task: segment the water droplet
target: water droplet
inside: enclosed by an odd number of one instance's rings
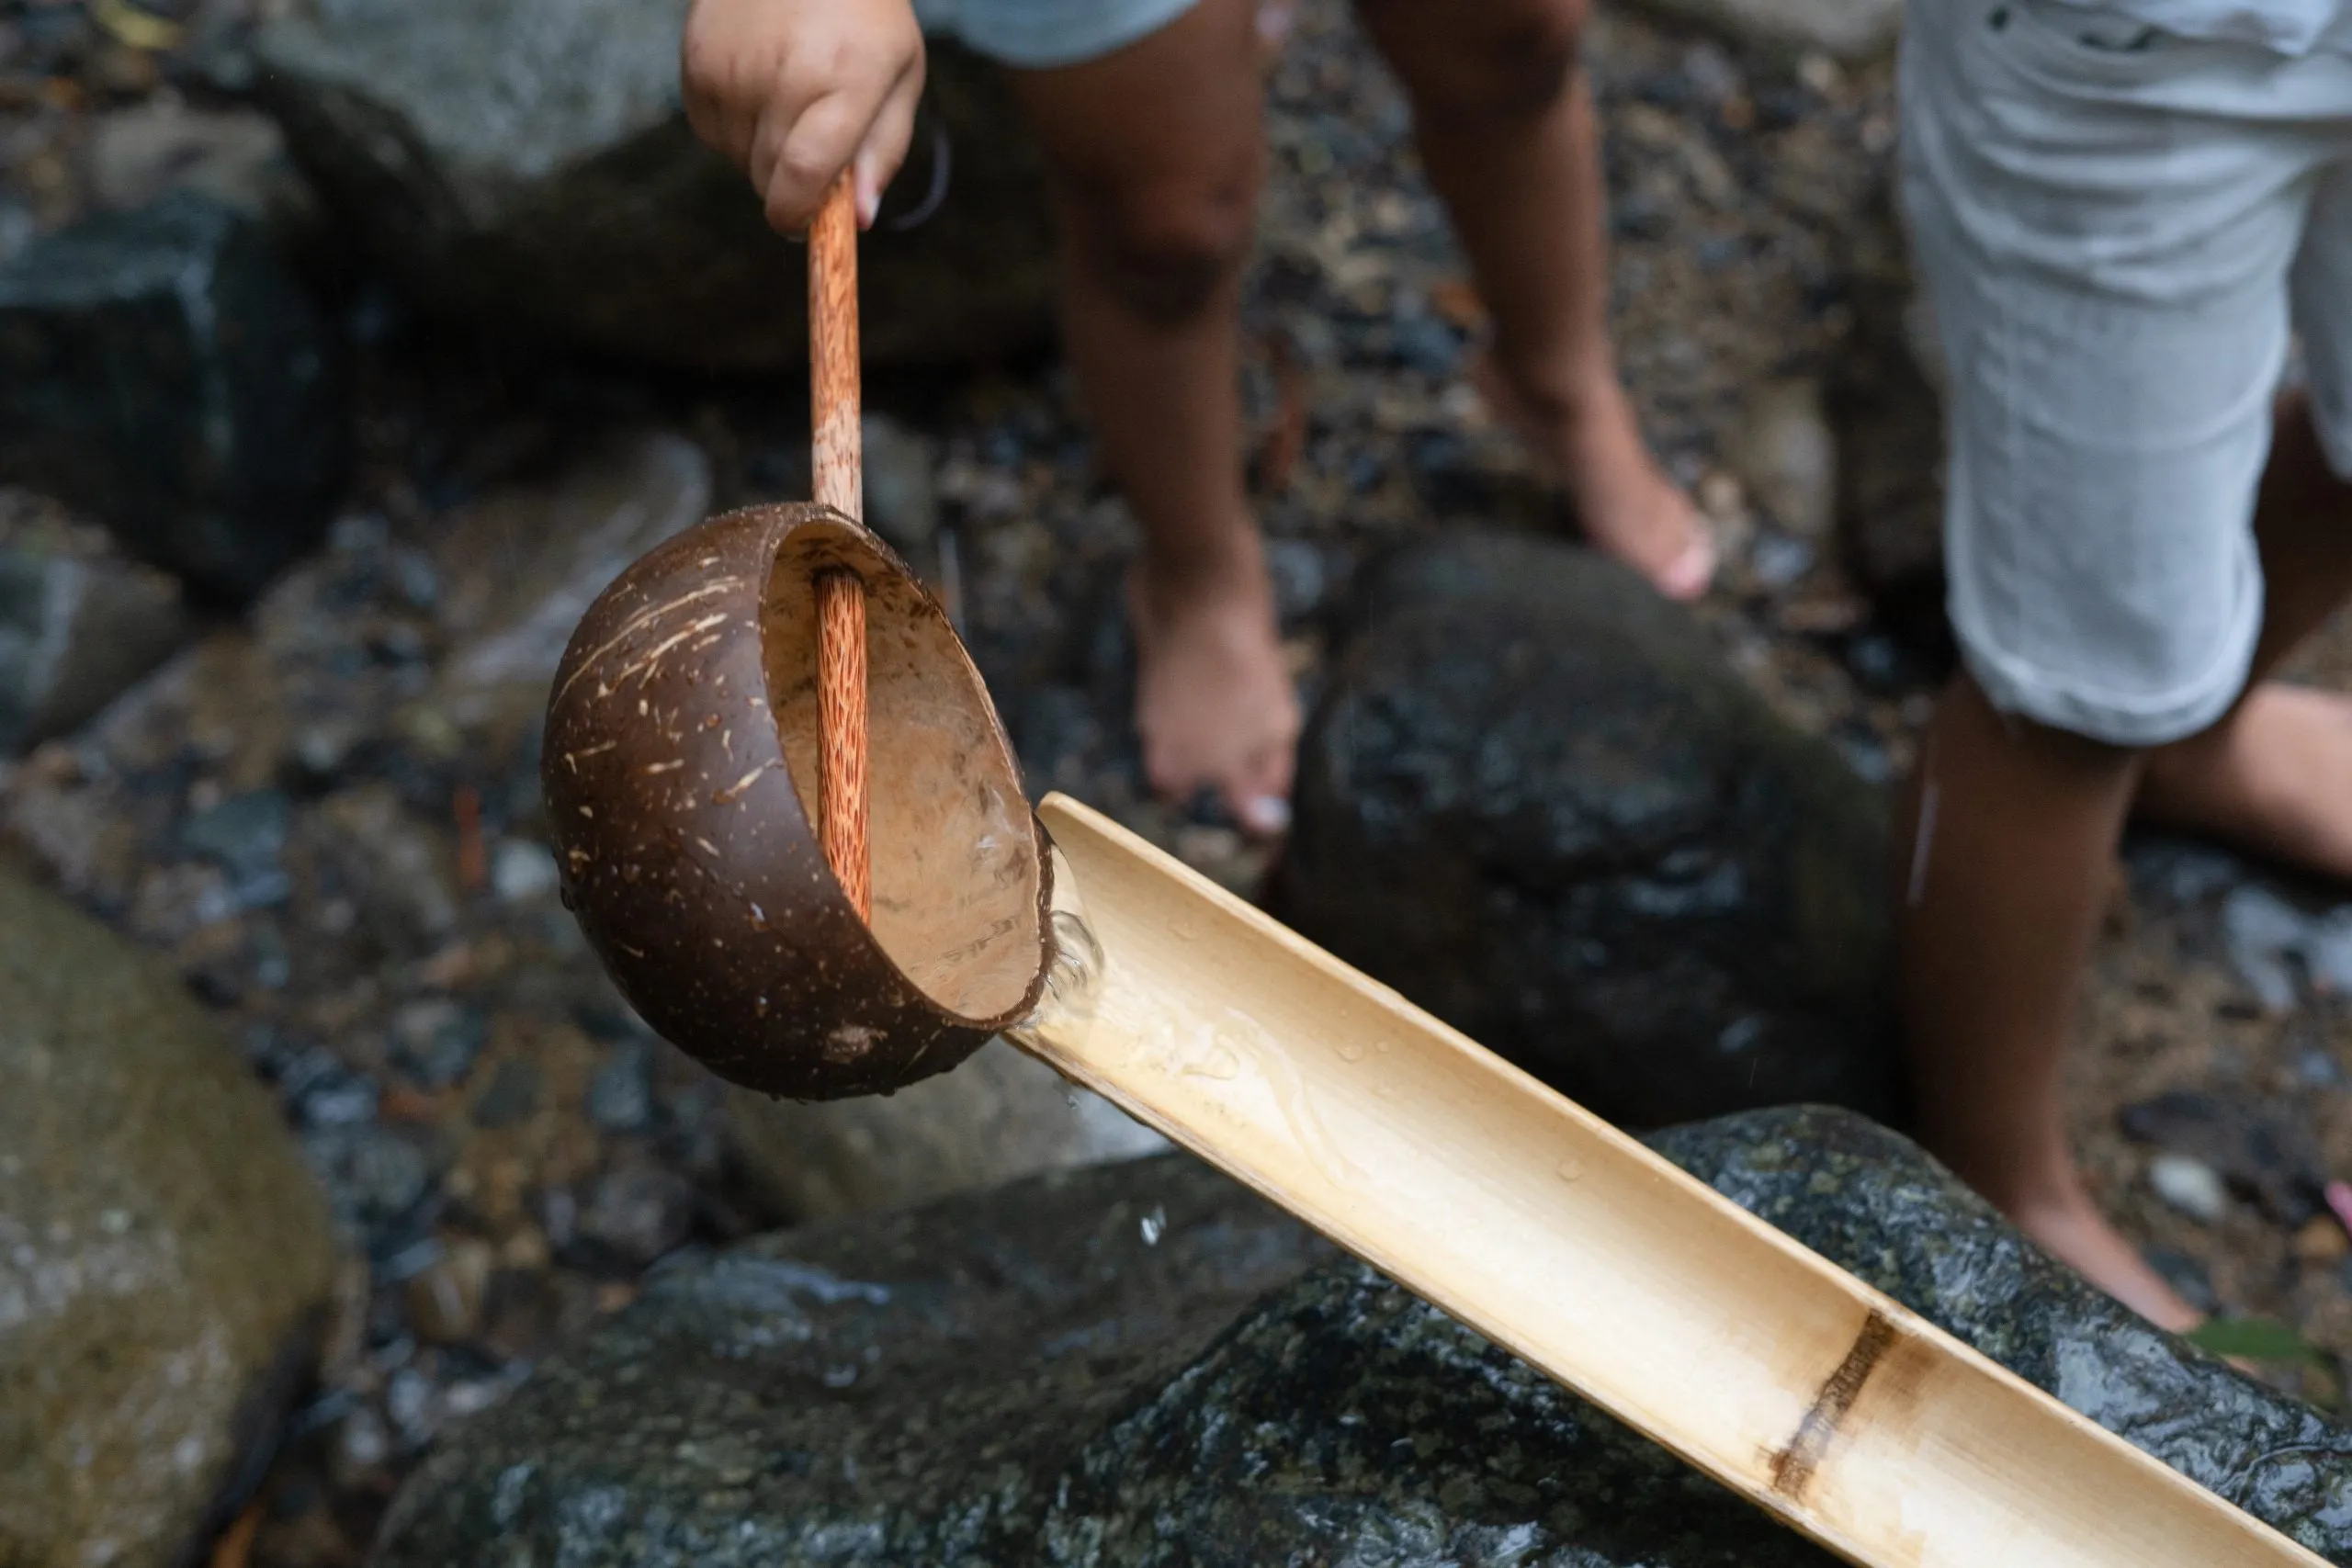
[[[1181,919],[1170,919],[1167,928],[1170,935],[1182,942],[1191,942],[1198,941],[1199,931],[1187,922]]]
[[[1365,1055],[1365,1049],[1362,1044],[1352,1042],[1343,1042],[1335,1046],[1336,1053],[1343,1062],[1352,1064],[1363,1060]]]
[[[1580,1161],[1571,1157],[1562,1159],[1555,1165],[1555,1174],[1565,1182],[1573,1183],[1580,1181],[1585,1173],[1585,1168]]]
[[[1155,1206],[1154,1210],[1141,1218],[1139,1229],[1142,1240],[1147,1247],[1156,1247],[1166,1228],[1167,1221],[1164,1206]]]
[[[1374,1049],[1379,1055],[1389,1055],[1393,1049],[1393,1043],[1386,1040],[1382,1040],[1375,1043]]]

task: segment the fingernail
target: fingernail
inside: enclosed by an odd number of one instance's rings
[[[877,216],[879,196],[870,176],[861,172],[856,177],[854,200],[861,228],[870,228]]]
[[[1271,837],[1286,831],[1290,825],[1292,813],[1289,802],[1279,796],[1259,796],[1247,803],[1242,813],[1245,821],[1253,830]]]

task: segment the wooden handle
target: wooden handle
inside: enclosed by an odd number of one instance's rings
[[[820,830],[825,856],[861,919],[871,919],[867,770],[867,659],[864,592],[859,577],[845,570],[819,572],[814,587],[819,615]],[[862,429],[855,214],[850,175],[844,170],[811,227],[808,244],[814,500],[862,522]]]
[[[850,175],[842,173],[809,230],[808,244],[813,443],[813,500],[863,521],[860,344],[857,285],[857,228]]]
[[[862,581],[853,571],[828,570],[818,574],[815,584],[819,619],[820,830],[824,854],[860,918],[871,919],[868,826],[866,637],[865,600]]]

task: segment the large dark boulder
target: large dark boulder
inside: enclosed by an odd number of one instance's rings
[[[1885,1007],[1884,804],[1826,746],[1792,729],[1729,669],[1686,611],[1662,601],[1628,570],[1589,551],[1524,536],[1469,534],[1413,550],[1376,572],[1302,749],[1295,829],[1274,898],[1278,914],[1307,936],[1607,1117],[1651,1126],[1771,1103],[1831,1102],[1888,1119],[1900,1103]]]
[[[561,1561],[569,1568],[965,1562],[1104,1568],[1211,1562],[1345,1562],[1368,1568],[1510,1563],[1525,1568],[1827,1568],[1834,1560],[1516,1359],[1361,1265],[1339,1260],[1261,1201],[1182,1156],[1025,1181],[885,1220],[836,1224],[768,1239],[669,1278],[430,1460],[393,1507],[375,1568],[477,1568]],[[1756,1112],[1666,1134],[1668,1156],[2145,1449],[2340,1562],[2352,1562],[2352,1434],[2153,1329],[2030,1248],[1980,1201],[1900,1138],[1840,1111]]]
[[[608,353],[703,368],[798,369],[807,360],[803,249],[773,235],[743,175],[695,141],[680,107],[679,41],[685,0],[301,0],[255,40],[252,90],[282,124],[294,156],[376,264],[429,309],[504,333],[546,337]],[[870,363],[936,362],[996,355],[1037,338],[1050,302],[1047,225],[1035,159],[997,73],[951,43],[933,43],[925,125],[892,206],[902,212],[933,185],[932,126],[944,127],[951,152],[945,198],[927,220],[905,233],[881,227],[861,244],[865,348]]]
[[[897,1215],[837,1222],[749,1244],[706,1268],[657,1279],[644,1299],[430,1460],[396,1505],[376,1561],[384,1568],[458,1568],[563,1542],[576,1568],[842,1562],[1041,1562],[1004,1543],[1035,1540],[1058,1476],[1138,1393],[1164,1386],[1257,1296],[1333,1255],[1300,1225],[1190,1160],[1164,1158],[1044,1177]]]
[[[181,190],[133,211],[100,215],[33,243],[0,270],[0,479],[54,495],[105,522],[130,550],[216,593],[248,594],[322,535],[349,465],[352,432],[336,342],[255,218],[202,195]]]

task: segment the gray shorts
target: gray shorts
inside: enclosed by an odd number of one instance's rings
[[[1017,69],[1041,69],[1079,64],[1108,54],[1167,26],[1193,5],[1195,0],[915,0],[915,11],[926,29],[950,33],[978,53]]]
[[[2298,333],[2319,437],[2336,472],[2352,477],[2352,56],[2323,51],[2294,58],[2257,45],[2157,35],[2126,17],[2058,0],[1917,0],[1908,11],[1902,72],[1905,203],[1950,378],[1947,554],[1953,624],[1971,670],[1997,708],[2118,745],[2156,745],[2198,732],[2223,715],[2242,690],[2262,620],[2263,581],[2250,524],[2271,436],[2271,405]]]

